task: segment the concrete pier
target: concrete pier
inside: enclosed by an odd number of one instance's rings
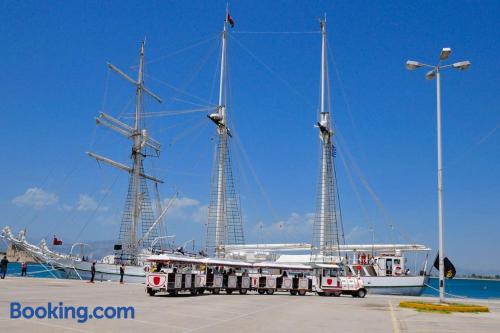
[[[440,332],[498,332],[500,325],[500,301],[459,300],[464,303],[471,302],[488,306],[491,312],[478,314],[449,314],[427,313],[397,307],[401,300],[423,300],[423,298],[387,296],[368,296],[362,300],[348,296],[337,297],[321,297],[311,294],[307,296],[291,296],[287,294],[264,295],[248,294],[185,296],[148,296],[142,284],[124,284],[105,282],[92,284],[81,281],[8,277],[0,282],[0,327],[2,332],[144,332],[292,332]],[[135,319],[90,319],[83,324],[71,319],[10,319],[10,302],[18,302],[24,306],[46,306],[49,301],[56,305],[62,301],[65,306],[86,306],[91,309],[97,306],[133,306],[135,310]]]

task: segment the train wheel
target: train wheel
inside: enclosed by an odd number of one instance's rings
[[[247,294],[247,289],[241,289],[240,288],[239,293],[243,295]]]
[[[153,289],[148,289],[147,292],[149,295],[150,296],[154,296],[156,292],[157,291],[151,290]]]
[[[177,290],[175,290],[167,292],[172,296],[177,296],[178,292]]]
[[[199,292],[195,289],[191,289],[190,291],[191,295],[195,295]]]
[[[226,289],[226,294],[230,295],[231,293],[232,295],[233,290],[229,289]]]
[[[297,291],[295,290],[290,290],[290,294],[295,296],[296,294],[297,296]]]
[[[316,293],[320,296],[325,296],[325,293],[323,292],[318,292]]]
[[[266,292],[265,291],[264,289],[258,289],[258,293],[262,295]]]
[[[298,293],[301,297],[302,296],[306,295],[306,290],[299,290]]]
[[[218,288],[214,288],[212,291],[213,294],[219,294],[220,293],[220,289]]]
[[[336,297],[339,297],[341,294],[341,292],[334,292],[332,295]]]
[[[269,295],[273,295],[274,293],[274,289],[267,289],[266,293]]]
[[[206,289],[201,288],[198,290],[198,294],[201,294],[199,295],[204,294],[205,290]]]
[[[359,289],[357,292],[357,297],[364,298],[366,295],[366,290],[364,289]]]

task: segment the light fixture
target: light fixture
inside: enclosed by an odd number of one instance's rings
[[[461,70],[465,70],[469,68],[471,65],[470,61],[462,61],[460,62],[454,63],[452,66],[453,68]]]
[[[430,80],[434,79],[435,75],[436,77],[436,71],[434,70],[432,70],[426,73],[426,79]]]
[[[408,60],[406,63],[406,68],[409,70],[414,70],[422,66],[422,64],[416,61]]]
[[[448,59],[449,55],[450,57],[451,52],[451,48],[443,48],[440,54],[440,60],[444,60]]]

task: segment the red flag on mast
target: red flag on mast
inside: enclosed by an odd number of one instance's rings
[[[231,16],[229,12],[228,11],[227,18],[227,22],[230,24],[231,28],[234,28],[234,21]]]
[[[61,245],[63,244],[62,240],[59,240],[54,234],[53,245]]]

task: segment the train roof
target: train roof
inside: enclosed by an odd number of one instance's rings
[[[312,270],[312,267],[308,265],[298,264],[292,264],[273,262],[259,262],[253,264],[253,267],[258,268],[272,268],[290,270],[295,270],[299,271],[306,270]]]
[[[222,266],[245,267],[252,267],[252,264],[246,262],[240,261],[222,259],[202,257],[193,257],[180,255],[170,254],[161,254],[157,255],[153,255],[147,258],[146,261],[151,262],[169,262],[182,263],[201,264],[213,266]]]

